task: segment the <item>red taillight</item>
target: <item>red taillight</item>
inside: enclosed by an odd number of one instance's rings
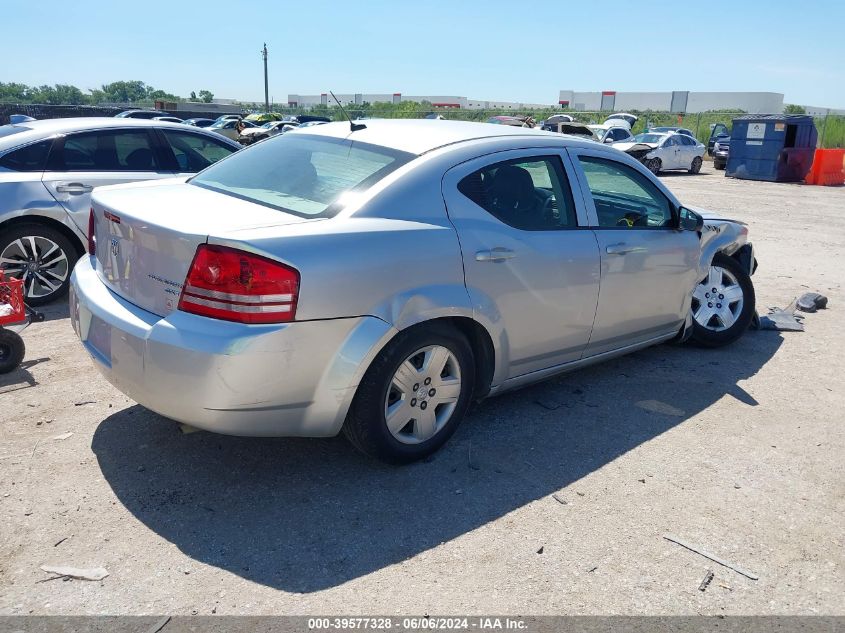
[[[295,315],[299,286],[299,273],[294,269],[269,259],[243,251],[223,246],[201,244],[197,250],[187,276],[178,307],[182,311],[214,318],[245,323],[274,323],[292,321]]]
[[[88,254],[92,256],[96,255],[96,235],[95,237],[96,221],[95,213],[93,206],[90,209],[88,224]]]

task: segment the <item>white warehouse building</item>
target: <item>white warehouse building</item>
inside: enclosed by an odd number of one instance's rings
[[[344,93],[335,95],[342,105],[347,106],[361,105],[365,103],[375,103],[428,102],[434,107],[466,109],[514,110],[548,108],[553,106],[546,104],[479,100],[460,96],[426,95],[404,95],[400,93],[377,93],[373,94],[357,93]],[[334,100],[327,92],[319,95],[310,95],[288,94],[288,107],[311,107],[321,105],[334,105]]]
[[[643,111],[648,110],[655,111],[685,113],[696,113],[717,110],[741,110],[748,113],[771,114],[784,112],[784,95],[780,93],[766,92],[697,92],[683,91],[661,92],[619,92],[615,91],[579,92],[568,90],[560,90],[558,103],[561,107],[579,111],[626,111],[630,110]]]

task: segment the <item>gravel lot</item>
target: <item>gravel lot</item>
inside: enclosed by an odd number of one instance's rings
[[[49,321],[26,330],[27,358],[23,368],[0,379],[0,614],[364,614],[845,614],[845,488],[843,484],[845,337],[840,314],[845,301],[845,189],[730,180],[706,164],[701,176],[667,175],[664,181],[688,204],[722,211],[749,223],[760,266],[755,278],[760,312],[811,289],[830,296],[830,309],[806,317],[806,333],[750,332],[733,347],[715,351],[661,346],[482,403],[441,453],[430,461],[403,468],[387,467],[359,456],[342,440],[265,440],[182,433],[176,425],[133,404],[99,377],[71,330],[65,305],[49,308]],[[111,574],[101,582],[44,580],[43,563],[106,568]],[[754,581],[662,538],[668,532],[760,576]],[[716,575],[704,593],[698,587],[709,568]],[[648,400],[663,402],[662,413],[649,410]]]

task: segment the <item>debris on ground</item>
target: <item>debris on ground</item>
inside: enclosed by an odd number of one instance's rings
[[[685,415],[684,411],[668,404],[657,400],[643,400],[635,403],[636,406],[647,411],[671,416],[680,417]]]
[[[591,573],[597,570],[599,568],[596,566],[594,566],[587,570],[588,573]]]
[[[558,493],[555,493],[551,495],[556,501],[563,505],[568,505],[568,502],[557,494]]]
[[[84,401],[76,402],[75,401],[74,406],[84,406],[84,405],[96,403],[96,401],[90,400],[86,400]]]
[[[732,563],[724,560],[713,555],[701,548],[681,540],[677,537],[664,533],[663,538],[679,545],[715,562],[736,572],[752,580],[758,580],[759,576],[751,572],[747,571]]]
[[[730,586],[723,583],[719,583],[719,587],[726,589],[730,591],[733,591],[733,587]]]
[[[827,297],[818,293],[811,292],[803,294],[800,298],[798,298],[796,306],[798,310],[809,313],[814,313],[820,309],[826,309],[828,301]]]
[[[164,616],[159,620],[151,627],[144,633],[158,633],[163,630],[166,625],[170,622],[172,616]]]
[[[536,553],[539,554],[543,554],[544,552],[544,546],[541,546],[537,551]]]
[[[189,424],[179,423],[179,429],[182,434],[186,435],[202,431],[199,428],[188,425]]]
[[[714,578],[714,574],[712,570],[708,570],[705,576],[701,582],[699,586],[699,591],[704,592],[710,584]]]
[[[109,576],[109,572],[105,568],[99,567],[87,569],[70,567],[71,566],[63,566],[41,565],[40,569],[45,572],[55,574],[55,578],[50,578],[45,580],[52,580],[60,578],[70,578],[89,581],[99,581]]]
[[[53,437],[50,439],[59,441],[67,439],[73,435],[73,432],[67,432]]]
[[[786,308],[770,307],[768,315],[763,316],[755,315],[755,319],[752,322],[752,328],[760,330],[795,331],[804,331],[803,316],[794,314],[797,308],[798,299],[794,299]]]
[[[71,536],[68,536],[61,539],[54,544],[54,547],[56,547],[70,538],[71,538],[72,534]]]

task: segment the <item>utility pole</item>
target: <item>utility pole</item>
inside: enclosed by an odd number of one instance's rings
[[[267,47],[265,42],[263,47],[262,54],[264,65],[264,76],[265,98],[265,113],[270,111],[269,99],[268,80],[268,66],[267,68],[268,52]]]

